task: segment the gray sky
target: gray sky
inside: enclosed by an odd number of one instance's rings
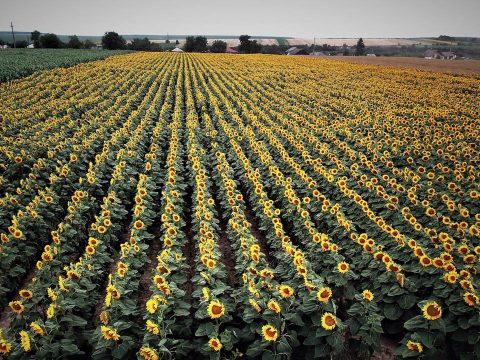
[[[480,36],[480,0],[276,0],[137,0],[133,1],[119,0],[0,0],[0,30],[8,31],[11,19],[17,31],[30,31],[37,29],[42,32],[52,32],[65,35],[101,35],[106,31],[113,30],[122,34],[174,34],[237,35],[241,34],[304,37],[414,37],[446,35],[459,36]]]

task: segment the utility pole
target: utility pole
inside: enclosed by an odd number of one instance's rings
[[[11,21],[11,27],[12,31],[13,43],[15,49],[16,47],[15,39],[14,30],[13,23]]]
[[[316,46],[316,38],[314,37],[313,52],[315,52]]]

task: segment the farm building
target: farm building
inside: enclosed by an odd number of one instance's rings
[[[291,47],[284,53],[287,55],[309,55],[307,49],[303,48]]]
[[[328,55],[321,51],[315,51],[313,52],[309,55],[314,56],[326,56]]]
[[[228,47],[225,52],[228,53],[237,54],[238,52],[238,51],[232,48]]]
[[[429,49],[425,51],[424,55],[425,59],[443,59],[452,60],[456,58],[457,57],[455,53],[450,51],[445,52],[441,52],[436,50],[430,49]]]
[[[172,50],[171,51],[171,52],[180,53],[184,52],[183,50],[177,47],[176,47]]]

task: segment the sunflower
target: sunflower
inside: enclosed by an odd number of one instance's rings
[[[20,290],[19,293],[20,296],[25,299],[31,299],[33,295],[32,291],[28,290]]]
[[[100,234],[104,234],[106,231],[107,230],[105,226],[104,228],[103,224],[102,226],[98,226],[97,230]]]
[[[101,332],[105,340],[117,341],[120,340],[120,336],[116,330],[106,326],[101,325]]]
[[[270,325],[264,325],[262,328],[262,333],[265,340],[270,341],[276,341],[276,340],[278,337],[278,330],[274,327]]]
[[[418,342],[414,342],[410,340],[409,340],[406,345],[408,349],[416,352],[421,353],[423,352],[423,348],[422,344]]]
[[[427,267],[431,265],[432,263],[431,259],[428,256],[424,255],[420,257],[420,263],[423,267]]]
[[[148,320],[147,319],[146,324],[147,331],[155,335],[158,335],[159,333],[159,329],[158,325],[151,321],[152,320]]]
[[[136,220],[134,223],[134,228],[137,230],[141,230],[144,228],[144,224],[143,221],[139,220]]]
[[[30,325],[31,328],[34,333],[40,336],[46,335],[44,330],[38,323],[34,322],[33,321]]]
[[[216,265],[216,261],[212,259],[208,259],[206,262],[206,264],[207,268],[211,269],[215,267]]]
[[[225,311],[224,305],[220,302],[216,301],[211,301],[209,304],[208,309],[208,311],[207,309],[209,315],[212,319],[216,319],[219,318],[224,315]]]
[[[7,354],[11,351],[12,345],[4,339],[0,339],[0,354]]]
[[[362,293],[363,299],[367,300],[368,301],[372,301],[374,297],[373,293],[369,290],[364,290]]]
[[[208,342],[209,347],[218,352],[219,351],[221,350],[223,346],[219,339],[217,338],[211,338]]]
[[[327,312],[325,313],[324,313],[321,319],[321,323],[323,328],[326,330],[332,330],[336,327],[337,323],[337,319],[335,315],[331,313]]]
[[[289,286],[285,285],[281,285],[278,287],[278,291],[283,298],[287,298],[291,297],[294,293],[294,289]]]
[[[89,255],[93,255],[95,252],[95,248],[92,246],[88,245],[85,250],[85,252]]]
[[[253,309],[257,311],[259,313],[260,313],[262,309],[261,308],[259,304],[254,300],[253,299],[249,299],[249,302]]]
[[[339,264],[338,262],[337,268],[340,273],[344,273],[348,272],[349,268],[349,267],[348,263],[344,262],[340,262]]]
[[[158,307],[158,304],[156,300],[155,299],[151,299],[146,302],[146,307],[147,311],[151,314],[155,313]]]
[[[279,312],[280,314],[281,309],[280,305],[274,300],[273,299],[268,302],[267,307],[272,311],[278,314]]]
[[[54,317],[55,313],[56,305],[53,303],[51,303],[48,308],[47,311],[47,318],[50,319]]]
[[[479,300],[478,296],[470,292],[466,292],[463,297],[464,300],[466,304],[470,306],[474,306],[480,304],[480,300]]]
[[[102,311],[99,316],[100,319],[103,324],[106,325],[110,322],[109,321],[108,315],[106,311]]]
[[[332,290],[328,287],[323,287],[319,289],[317,293],[317,300],[321,302],[327,302],[330,298],[332,295]]]
[[[27,332],[23,330],[24,331],[20,331],[21,341],[21,345],[23,349],[25,352],[29,352],[31,349],[31,343],[30,338]]]
[[[22,237],[23,236],[23,232],[21,230],[17,229],[15,229],[13,233],[13,236],[18,239]]]
[[[21,314],[24,310],[25,308],[21,301],[12,301],[9,303],[9,307],[17,314]]]
[[[139,352],[139,355],[143,357],[146,360],[158,360],[158,356],[154,349],[147,347],[142,347]]]
[[[425,319],[431,320],[435,320],[439,319],[442,315],[442,307],[435,302],[433,301],[431,302],[427,302],[422,308],[423,315]]]
[[[99,240],[95,238],[91,237],[90,237],[88,241],[88,244],[93,247],[95,247],[99,244]]]

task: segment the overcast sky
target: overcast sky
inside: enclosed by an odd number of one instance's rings
[[[237,35],[241,34],[302,37],[414,37],[446,35],[459,36],[480,36],[480,0],[275,0],[111,0],[0,0],[0,31],[10,30],[9,25],[12,20],[17,31],[30,31],[37,29],[41,32],[52,32],[65,35],[101,35],[106,31],[114,30],[122,34],[148,34]]]

